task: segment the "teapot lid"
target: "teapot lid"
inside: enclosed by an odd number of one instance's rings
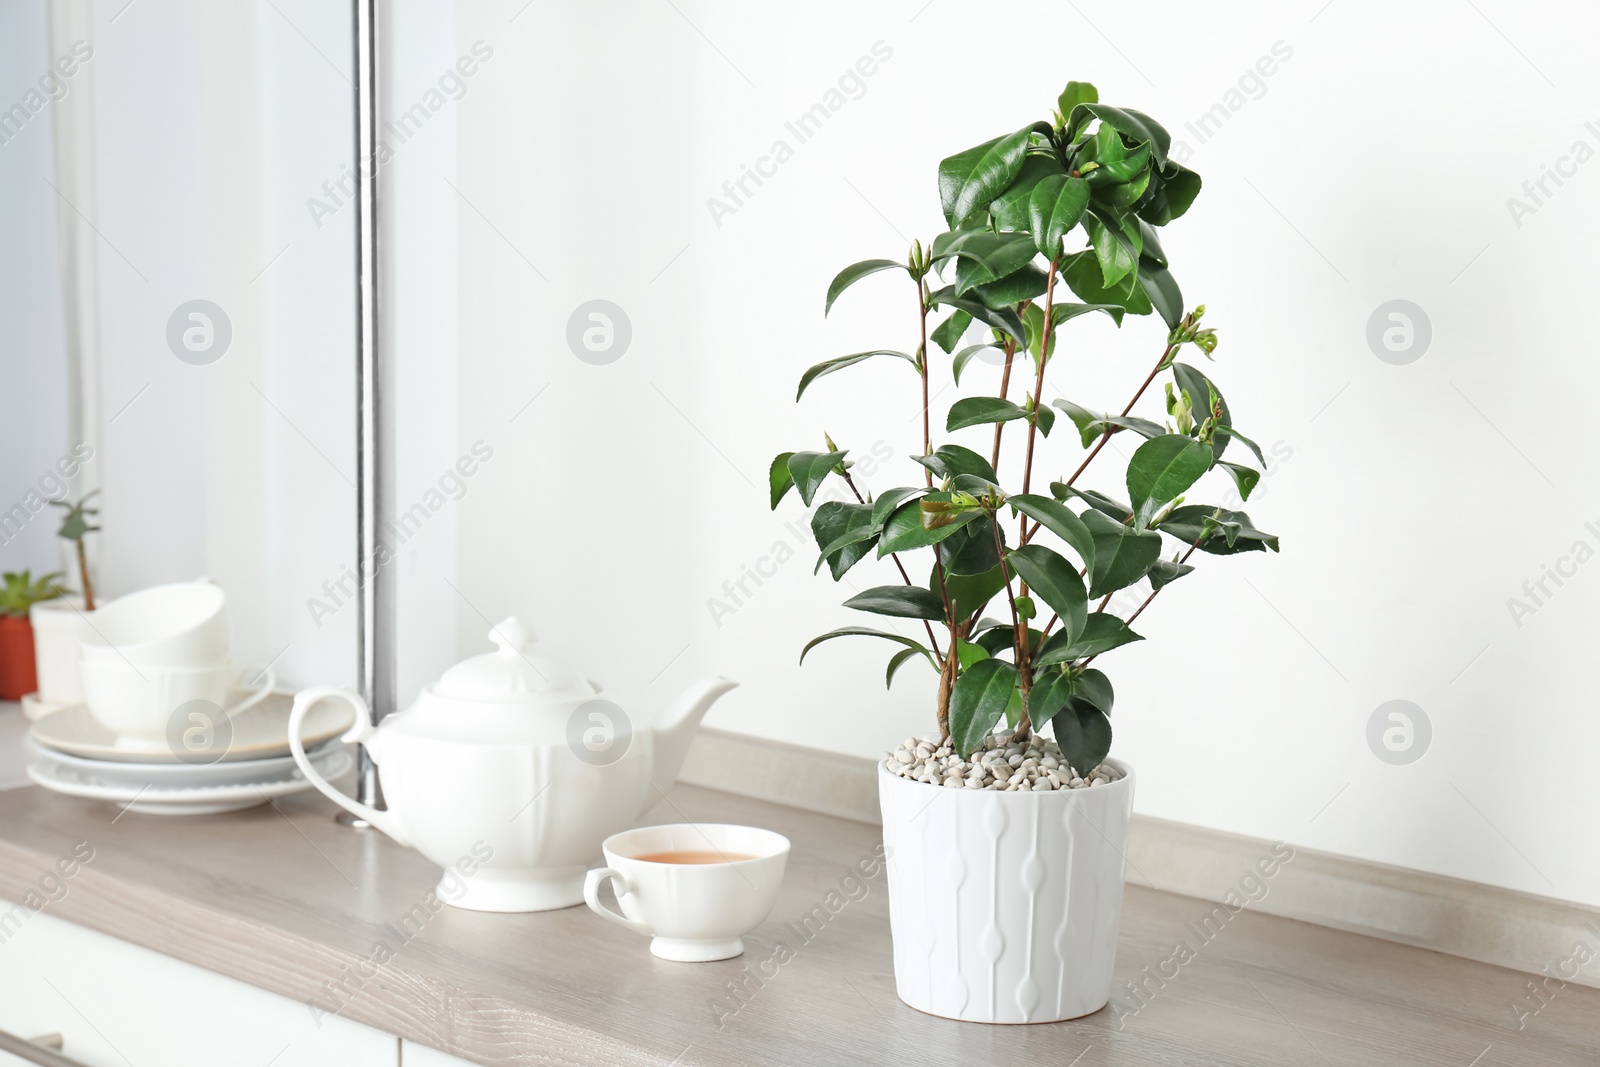
[[[441,699],[473,703],[514,703],[534,706],[587,699],[598,694],[597,688],[560,665],[531,652],[533,637],[532,631],[513,616],[490,628],[488,637],[497,647],[496,651],[469,658],[447,670],[430,688],[431,694]]]

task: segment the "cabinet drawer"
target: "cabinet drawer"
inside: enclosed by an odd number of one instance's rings
[[[343,1019],[323,1017],[320,1026],[306,1005],[124,941],[0,900],[0,1028],[25,1039],[56,1032],[65,1038],[61,1053],[90,1067],[323,1067],[398,1067],[398,1038]],[[24,1062],[0,1051],[0,1067]]]

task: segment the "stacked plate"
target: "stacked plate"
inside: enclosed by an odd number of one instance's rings
[[[97,721],[84,704],[49,712],[31,725],[29,778],[44,788],[69,795],[111,801],[129,811],[166,815],[207,814],[241,810],[311,788],[290,757],[287,729],[292,694],[274,693],[218,723],[208,725],[203,745],[133,746]],[[354,763],[348,750],[337,738],[354,723],[354,713],[346,704],[321,703],[308,710],[300,735],[316,770],[329,780],[347,773]]]

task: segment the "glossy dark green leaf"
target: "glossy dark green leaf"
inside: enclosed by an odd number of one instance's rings
[[[1106,715],[1091,705],[1073,699],[1053,718],[1053,732],[1057,742],[1071,767],[1081,775],[1088,775],[1101,764],[1109,753],[1112,742],[1112,727]]]
[[[843,291],[863,278],[885,270],[897,269],[909,271],[905,264],[887,259],[869,259],[851,265],[840,272],[831,283],[828,290],[825,307],[825,315],[830,311],[835,301]]]
[[[948,353],[954,349],[972,322],[972,316],[966,311],[956,310],[928,335],[944,351]]]
[[[1147,200],[1138,210],[1140,217],[1156,226],[1163,226],[1186,213],[1200,192],[1202,183],[1199,175],[1175,163],[1169,163],[1162,171]]]
[[[996,227],[1003,231],[1030,233],[1030,198],[1033,190],[1040,180],[1051,175],[1064,176],[1065,172],[1053,154],[1029,154],[1025,158],[1017,176],[1001,195],[990,204],[990,213]]]
[[[1099,102],[1098,91],[1092,83],[1087,82],[1069,81],[1058,99],[1058,111],[1063,119],[1069,118],[1079,104]]]
[[[947,432],[971,426],[989,423],[1000,423],[1028,417],[1027,411],[1013,402],[996,397],[980,397],[961,398],[951,406],[947,419]]]
[[[955,444],[940,445],[930,456],[912,456],[913,460],[926,467],[940,478],[953,477],[963,474],[976,475],[991,483],[997,481],[996,473],[987,459],[969,448]]]
[[[1159,535],[1150,530],[1137,530],[1097,510],[1085,511],[1081,517],[1093,536],[1095,552],[1094,564],[1090,570],[1091,581],[1088,595],[1099,597],[1133,584],[1145,575],[1159,558],[1162,542]]]
[[[1183,298],[1179,286],[1166,268],[1147,258],[1141,258],[1138,272],[1139,281],[1157,314],[1159,314],[1170,329],[1177,326],[1184,316]]]
[[[1219,526],[1199,543],[1199,550],[1213,554],[1224,555],[1248,551],[1279,551],[1279,537],[1256,530],[1247,514],[1207,505],[1185,505],[1175,509],[1159,526],[1159,530],[1187,544],[1193,544],[1201,537],[1207,517],[1215,516],[1218,521],[1232,528],[1226,530]]]
[[[1083,447],[1089,447],[1103,432],[1103,427],[1097,428],[1104,417],[1103,413],[1093,411],[1066,399],[1056,399],[1052,405],[1066,414],[1078,429]]]
[[[1149,315],[1153,309],[1148,296],[1131,271],[1116,287],[1106,287],[1095,250],[1091,249],[1068,256],[1063,260],[1062,273],[1070,289],[1081,300],[1092,305],[1116,305],[1135,315]]]
[[[918,498],[930,490],[920,487],[899,487],[883,492],[872,504],[872,522],[875,529],[881,529],[893,511],[908,500]]]
[[[1225,425],[1219,425],[1215,427],[1214,438],[1214,448],[1219,455],[1225,445],[1221,442],[1215,442],[1215,437],[1231,438],[1236,439],[1249,448],[1264,469],[1267,465],[1263,452],[1257,443],[1229,426]]]
[[[1045,406],[1031,409],[1031,417],[1035,420],[1042,435],[1048,437],[1054,425],[1055,419],[1055,412],[1050,406]]]
[[[1108,430],[1113,433],[1125,430],[1130,430],[1147,439],[1164,435],[1168,433],[1167,427],[1150,420],[1132,416],[1108,416],[1097,421],[1093,429],[1097,434]]]
[[[1136,243],[1125,230],[1123,221],[1097,208],[1087,214],[1084,225],[1092,243],[1101,274],[1103,288],[1114,291],[1121,289],[1137,268],[1140,253]],[[1137,229],[1133,227],[1133,234],[1137,237]]]
[[[1159,167],[1165,167],[1171,144],[1170,134],[1154,119],[1140,111],[1086,101],[1077,105],[1076,112],[1078,107],[1130,139],[1150,144],[1153,161]]]
[[[1161,507],[1188,490],[1213,464],[1213,452],[1210,446],[1182,434],[1165,434],[1145,441],[1135,452],[1127,468],[1126,484],[1134,510],[1134,523],[1142,529]]]
[[[1056,499],[1063,501],[1074,498],[1082,500],[1092,508],[1114,519],[1120,524],[1133,516],[1131,507],[1094,490],[1080,490],[1058,481],[1051,483],[1051,490]]]
[[[1217,464],[1228,472],[1232,478],[1240,495],[1241,501],[1247,501],[1250,495],[1260,480],[1261,472],[1249,467],[1227,462]]]
[[[811,382],[820,377],[859,363],[876,356],[889,356],[904,359],[915,369],[918,361],[908,353],[892,350],[872,350],[852,354],[825,361],[810,367],[801,377],[796,396],[797,402]]]
[[[1015,633],[1011,625],[1007,623],[1002,628],[986,630],[976,636],[976,643],[987,650],[992,656],[1014,647]]]
[[[890,554],[926,547],[938,543],[955,534],[967,523],[981,516],[981,511],[973,510],[958,515],[943,525],[931,528],[924,525],[920,501],[912,501],[893,512],[884,525],[877,549],[878,559]]]
[[[1213,413],[1209,408],[1212,396],[1216,397],[1220,410],[1217,419],[1218,424],[1231,426],[1231,412],[1219,389],[1204,373],[1185,363],[1174,363],[1171,368],[1177,385],[1189,395],[1196,422],[1201,422]],[[1227,445],[1227,436],[1219,440],[1213,438],[1213,450],[1216,458],[1220,458]]]
[[[1017,672],[1014,666],[1002,660],[990,658],[978,662],[959,676],[951,693],[949,712],[951,735],[958,752],[966,759],[980,746],[999,721],[1017,684]]]
[[[1090,668],[1079,673],[1074,699],[1090,704],[1108,716],[1113,712],[1114,694],[1110,681],[1101,670]]]
[[[875,533],[872,519],[873,505],[836,501],[828,501],[820,505],[811,518],[811,529],[821,552],[813,573],[826,561],[829,565],[832,576],[836,581],[871,550]]]
[[[1021,319],[1013,308],[992,308],[973,295],[956,295],[953,286],[947,286],[929,294],[929,306],[949,306],[965,311],[973,317],[1010,336],[1020,344],[1027,344],[1026,332]]]
[[[998,353],[1003,353],[1003,347],[991,342],[967,346],[955,354],[952,361],[952,370],[955,383],[959,386],[962,372],[970,360],[986,350],[993,350]]]
[[[1079,517],[1060,502],[1035,494],[1017,494],[1007,498],[1006,502],[1018,511],[1034,520],[1067,543],[1077,554],[1085,566],[1091,566],[1094,558],[1094,548],[1092,536],[1088,528]]]
[[[1075,687],[1075,682],[1070,676],[1057,670],[1048,670],[1035,674],[1026,702],[1031,724],[1035,730],[1041,729],[1065,707]]]
[[[937,672],[939,668],[932,656],[913,648],[907,648],[896,652],[888,663],[886,671],[886,688],[891,688],[893,680],[899,669],[904,663],[913,658],[920,656]]]
[[[827,453],[805,452],[791,453],[787,460],[791,478],[805,505],[810,506],[816,491],[846,454],[845,449]]]
[[[1141,218],[1138,223],[1142,239],[1141,252],[1142,257],[1151,261],[1156,265],[1162,267],[1169,267],[1170,265],[1160,241],[1157,229]]]
[[[1090,198],[1089,183],[1083,179],[1060,174],[1053,174],[1041,178],[1031,192],[1029,202],[1029,230],[1038,251],[1047,257],[1052,257],[1060,250],[1063,237],[1082,220]]]
[[[959,574],[949,573],[944,576],[944,591],[950,600],[955,622],[962,622],[981,610],[996,595],[1004,588],[1005,581],[998,564],[989,570],[978,574]],[[930,589],[938,592],[938,575],[936,571],[930,578]]]
[[[957,295],[962,295],[976,286],[994,282],[1018,271],[1032,262],[1036,255],[1034,244],[1026,233],[984,233],[973,236],[962,242],[956,267],[954,288]]]
[[[1160,559],[1153,565],[1147,575],[1153,589],[1158,589],[1195,570],[1192,565],[1183,564],[1175,560],[1168,560]]]
[[[784,452],[776,455],[769,468],[769,478],[771,509],[775,510],[794,482],[788,467],[788,461],[794,452]]]
[[[1062,556],[1045,546],[1031,543],[1011,550],[1006,555],[1006,562],[1028,585],[1034,594],[1058,614],[1069,642],[1082,632],[1087,612],[1087,594],[1077,569]]]
[[[824,642],[846,636],[868,636],[892,641],[912,650],[931,656],[931,651],[918,641],[895,633],[862,627],[844,627],[829,632],[814,638],[803,647],[800,657],[800,664],[804,662],[805,657],[811,649]]]
[[[996,546],[995,527],[992,519],[986,515],[963,526],[961,531],[940,543],[937,550],[940,563],[950,575],[974,575],[984,573],[999,565],[999,550]],[[1004,545],[1006,540],[1003,529],[999,541]]]
[[[942,160],[938,167],[938,183],[942,208],[948,223],[953,229],[999,196],[1019,173],[1032,130],[1026,128],[984,143]]]
[[[1045,270],[1030,264],[996,281],[975,286],[971,292],[988,307],[1002,309],[1011,308],[1025,301],[1032,301],[1046,293],[1048,286],[1048,275]]]
[[[863,611],[890,616],[938,621],[943,619],[943,603],[938,594],[921,587],[910,585],[887,585],[867,589],[844,602],[844,606]]]
[[[1096,655],[1145,638],[1130,629],[1122,619],[1104,612],[1095,612],[1088,615],[1083,632],[1063,653],[1063,662],[1070,662]]]

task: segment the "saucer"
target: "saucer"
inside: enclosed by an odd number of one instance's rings
[[[88,759],[140,763],[183,763],[167,746],[132,748],[94,718],[86,705],[79,704],[50,713],[31,725],[32,740],[47,748]],[[269,759],[289,754],[287,724],[294,694],[277,692],[232,717],[233,738],[220,762]],[[354,723],[355,713],[347,704],[324,701],[310,707],[302,725],[301,738],[307,748],[327,742],[347,730]]]
[[[30,738],[24,743],[31,762],[45,762],[66,772],[90,776],[107,784],[175,788],[239,784],[287,778],[299,774],[293,756],[271,757],[265,759],[220,761],[208,764],[192,764],[180,762],[135,762],[92,759],[76,756],[47,747]],[[335,739],[308,750],[307,754],[314,762],[328,755],[332,750],[343,746]]]
[[[30,779],[45,789],[72,796],[109,801],[121,805],[124,810],[153,815],[192,815],[215,814],[242,810],[314,788],[296,770],[292,777],[276,773],[262,776],[262,780],[239,782],[233,784],[186,787],[147,784],[142,786],[109,782],[92,773],[79,771],[45,759],[30,762],[28,773]],[[350,752],[337,746],[314,758],[316,769],[327,778],[336,778],[348,773],[354,765]]]

